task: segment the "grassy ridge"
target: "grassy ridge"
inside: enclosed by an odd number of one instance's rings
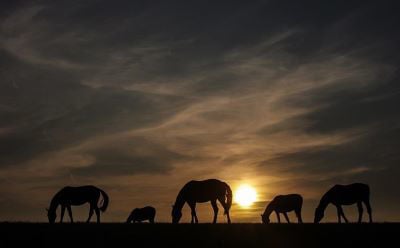
[[[55,248],[64,247],[175,247],[291,247],[383,247],[400,238],[400,224],[395,223],[375,224],[321,224],[317,225],[311,224],[271,224],[267,225],[257,224],[219,224],[215,225],[209,224],[200,224],[196,225],[184,224],[175,225],[169,224],[101,224],[57,224],[53,225],[47,224],[23,223],[0,223],[0,247],[50,247]],[[390,247],[398,247],[398,243],[393,243]]]

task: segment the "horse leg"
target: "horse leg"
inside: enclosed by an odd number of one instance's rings
[[[212,200],[211,203],[214,213],[213,223],[214,225],[217,221],[218,209],[219,211],[216,200]]]
[[[67,208],[71,223],[75,222],[73,221],[72,210],[70,205],[68,205]]]
[[[194,216],[196,225],[199,221],[198,220],[198,219],[196,211],[194,211]]]
[[[97,223],[100,223],[100,212],[99,208],[96,207],[95,210],[96,215],[97,219]]]
[[[298,219],[298,223],[303,223],[301,213],[301,209],[296,209],[298,210],[295,210],[296,215]]]
[[[374,222],[372,220],[372,211],[369,200],[368,198],[365,202],[364,200],[364,203],[366,206],[369,217],[369,221],[370,223]]]
[[[192,202],[188,203],[188,204],[191,209],[191,214],[192,218],[191,221],[192,225],[194,223],[198,223],[197,215],[196,213],[195,206],[196,208],[196,203]]]
[[[89,223],[94,211],[94,209],[92,205],[90,205],[89,215],[87,220],[86,223]]]
[[[341,215],[345,221],[347,223],[348,223],[348,219],[347,219],[341,206],[339,206],[339,210]]]
[[[347,223],[349,222],[344,213],[342,209],[342,216],[344,219],[346,224]]]
[[[61,210],[60,223],[64,222],[63,221],[63,219],[65,211],[65,207],[66,206],[62,205]]]
[[[280,219],[280,215],[276,210],[275,212],[277,217],[278,223],[281,223]]]
[[[290,223],[290,221],[286,212],[283,213],[283,214],[287,222]]]
[[[227,221],[229,225],[231,222],[229,211],[226,212],[227,217]]]
[[[341,223],[341,217],[340,206],[336,206],[337,209],[338,223]]]
[[[362,202],[357,202],[357,206],[359,214],[358,223],[361,223],[362,222],[362,218],[363,212]]]

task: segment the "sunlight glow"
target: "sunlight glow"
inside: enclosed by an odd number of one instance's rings
[[[239,186],[235,193],[235,202],[239,204],[242,207],[248,207],[252,205],[256,200],[257,196],[256,190],[252,187],[246,184],[244,184]]]

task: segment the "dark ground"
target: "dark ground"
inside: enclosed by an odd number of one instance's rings
[[[184,224],[175,225],[169,224],[84,224],[57,224],[13,223],[0,223],[0,247],[50,247],[54,248],[63,247],[163,247],[289,247],[304,247],[308,248],[317,247],[399,247],[398,242],[400,238],[400,223],[368,224],[321,224],[317,225],[311,224],[271,224],[267,225],[259,224],[219,224],[215,225],[207,224],[200,224],[196,225]]]

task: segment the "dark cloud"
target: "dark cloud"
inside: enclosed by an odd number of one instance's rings
[[[312,132],[322,132],[322,133],[339,131],[344,129],[355,128],[375,124],[383,124],[390,128],[390,125],[394,125],[398,124],[400,120],[397,114],[397,107],[400,102],[400,89],[398,82],[400,75],[398,71],[388,80],[385,75],[378,75],[382,81],[377,84],[365,89],[358,91],[344,90],[332,88],[330,89],[318,89],[313,92],[309,92],[294,100],[295,104],[307,107],[320,106],[323,107],[299,118],[304,118],[307,123],[312,123],[308,126],[307,131]],[[350,82],[342,82],[345,83],[352,83]],[[378,126],[379,130],[382,127]]]
[[[94,148],[91,150],[87,151],[87,154],[95,158],[94,162],[86,167],[78,168],[71,171],[72,174],[79,176],[100,176],[131,175],[140,173],[145,174],[168,173],[175,163],[189,161],[197,158],[189,157],[169,150],[165,147],[141,137],[131,137],[125,142],[119,142],[117,143],[109,142],[107,147]]]
[[[73,146],[91,137],[98,135],[110,135],[121,131],[150,125],[158,123],[183,107],[186,101],[184,97],[163,96],[129,91],[117,88],[104,88],[94,89],[83,85],[75,78],[68,75],[65,71],[49,68],[38,68],[18,62],[11,56],[3,52],[4,58],[8,58],[9,63],[5,64],[1,73],[3,80],[1,84],[3,90],[0,94],[2,99],[3,109],[0,113],[2,117],[1,124],[11,129],[1,135],[0,146],[1,153],[0,157],[1,165],[12,165],[32,158],[44,152],[50,152]]]
[[[301,106],[316,109],[278,123],[263,128],[258,134],[267,136],[279,132],[294,130],[306,133],[310,135],[334,135],[340,133],[347,133],[348,140],[337,144],[313,146],[298,150],[280,154],[269,161],[262,162],[265,167],[270,164],[289,165],[281,169],[306,175],[311,174],[323,175],[331,172],[347,172],[351,175],[352,169],[359,168],[384,170],[394,168],[400,163],[400,158],[397,154],[396,150],[399,145],[399,134],[400,120],[397,107],[400,103],[400,89],[398,83],[399,75],[397,70],[388,80],[365,87],[359,90],[345,89],[340,87],[318,88],[293,97],[284,103],[294,106]],[[347,177],[343,173],[339,177]],[[338,176],[333,173],[336,181]],[[380,77],[385,80],[385,76]]]
[[[132,73],[135,77],[132,83],[138,83],[142,80],[153,80],[161,78],[175,79],[215,69],[225,65],[226,61],[220,59],[226,52],[253,46],[263,40],[289,30],[297,30],[297,34],[286,41],[280,43],[274,47],[295,57],[290,62],[298,65],[305,59],[313,58],[322,46],[329,44],[336,44],[333,52],[341,52],[363,45],[364,39],[381,41],[386,38],[388,32],[382,32],[382,26],[389,30],[395,24],[392,15],[386,15],[393,9],[388,6],[377,8],[369,1],[335,1],[335,3],[322,3],[318,1],[309,1],[298,3],[291,1],[257,1],[246,3],[241,1],[235,2],[179,1],[171,3],[160,1],[149,3],[145,1],[122,1],[117,4],[106,1],[88,1],[80,3],[42,1],[37,4],[28,28],[26,20],[16,18],[20,22],[6,23],[3,28],[5,43],[16,49],[22,46],[33,51],[42,60],[51,61],[55,58],[69,65],[89,67],[82,70],[86,78],[106,67],[101,84],[127,84],[126,80],[117,80],[119,75]],[[207,82],[200,82],[199,87],[219,81],[233,81],[228,74],[226,79],[213,78]],[[342,26],[350,30],[339,37],[335,33],[342,32],[342,27],[335,31],[335,25],[344,19]],[[364,19],[377,19],[379,16],[379,22],[365,23]],[[113,82],[108,82],[103,78],[111,78]],[[266,57],[269,51],[262,51]],[[26,35],[20,37],[20,32]]]

